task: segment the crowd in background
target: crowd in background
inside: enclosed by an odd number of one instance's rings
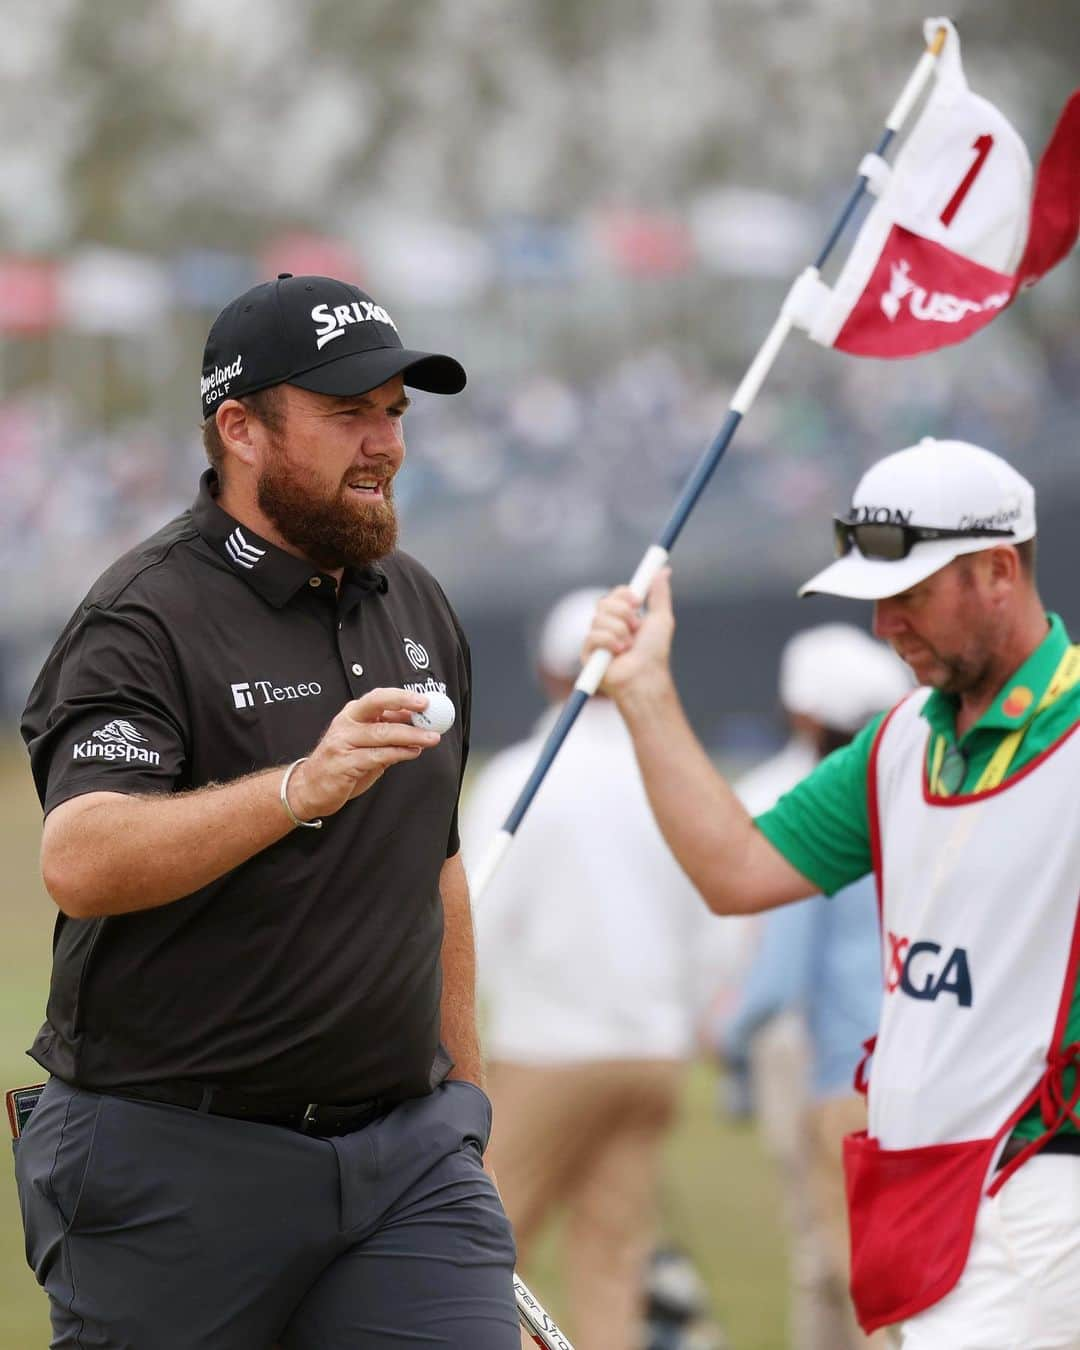
[[[496,605],[535,609],[580,577],[617,578],[629,569],[662,524],[693,465],[722,422],[735,379],[709,369],[701,354],[668,345],[642,349],[582,377],[539,367],[504,377],[475,379],[464,397],[451,402],[418,396],[408,418],[409,460],[397,486],[405,546],[434,567],[466,618]],[[752,410],[678,546],[680,583],[702,597],[782,590],[821,557],[826,522],[866,463],[934,429],[993,447],[1016,459],[1043,493],[1074,495],[1073,445],[1080,394],[1080,337],[1066,331],[1059,340],[1023,347],[1013,327],[1008,344],[986,338],[969,347],[962,367],[943,354],[932,362],[870,363],[799,346]],[[0,406],[0,566],[8,582],[0,599],[4,712],[16,714],[43,643],[70,611],[89,582],[111,559],[189,504],[204,460],[194,417],[189,430],[171,440],[151,417],[99,429],[54,388],[42,387],[8,397]]]

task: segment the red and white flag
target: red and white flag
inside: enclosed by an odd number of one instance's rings
[[[1080,89],[1071,94],[1038,167],[1032,192],[1032,168],[1024,143],[1001,112],[969,89],[962,69],[957,31],[947,19],[930,19],[925,26],[928,43],[940,28],[948,30],[927,103],[891,168],[876,156],[869,156],[862,167],[878,200],[867,216],[845,264],[832,288],[818,282],[803,295],[796,321],[816,341],[857,355],[890,358],[906,357],[962,341],[991,321],[1022,289],[1035,283],[1073,249],[1080,227]]]

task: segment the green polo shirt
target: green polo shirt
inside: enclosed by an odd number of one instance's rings
[[[867,791],[869,757],[883,715],[874,719],[847,745],[826,758],[806,779],[781,798],[774,807],[756,818],[757,827],[795,868],[829,896],[872,870]],[[958,741],[955,734],[956,698],[934,690],[927,699],[921,713],[931,727],[928,752],[940,735],[966,757],[966,771],[958,792],[972,792],[1005,734],[1027,726],[1005,782],[1080,720],[1080,683],[1074,685],[1040,714],[1035,711],[1071,641],[1059,616],[1050,614],[1048,635],[1005,685],[990,708]],[[1080,1041],[1080,985],[1078,981],[1063,1042]],[[1042,1132],[1037,1111],[1022,1121],[1016,1132],[1030,1138]]]

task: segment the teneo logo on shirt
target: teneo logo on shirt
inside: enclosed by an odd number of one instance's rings
[[[274,703],[318,696],[323,692],[321,684],[313,681],[291,685],[278,686],[267,680],[234,683],[230,686],[235,708],[239,710],[256,706],[256,692],[261,706],[269,705]]]
[[[319,326],[316,330],[316,347],[320,350],[328,343],[343,334],[348,326],[354,324],[375,321],[388,325],[396,330],[396,326],[386,310],[370,301],[355,301],[350,304],[331,307],[325,303],[315,306],[311,311],[311,317]]]
[[[140,763],[154,765],[160,764],[160,752],[143,748],[148,741],[130,722],[123,719],[115,719],[93,733],[90,739],[75,744],[73,748],[73,760],[95,759],[110,762]]]
[[[940,995],[953,995],[960,1007],[972,1007],[973,991],[966,949],[957,947],[945,958],[941,945],[931,941],[912,941],[907,937],[886,931],[890,950],[885,985],[887,994],[898,990],[916,1000],[935,1001]]]
[[[209,402],[227,395],[232,380],[242,373],[242,355],[238,355],[234,361],[225,366],[217,366],[207,375],[203,375],[201,379],[201,392],[203,399]]]
[[[423,646],[412,637],[404,637],[403,643],[406,656],[415,669],[420,670],[428,669],[430,662],[428,654]]]

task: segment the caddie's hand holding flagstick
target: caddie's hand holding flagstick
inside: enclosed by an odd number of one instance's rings
[[[671,684],[670,653],[675,624],[670,597],[670,569],[662,568],[650,585],[647,608],[642,608],[641,598],[629,587],[619,587],[610,592],[599,605],[586,644],[587,659],[591,662],[594,652],[603,652],[605,656],[602,688],[617,699],[622,688],[641,688],[643,683],[651,687],[646,691],[650,695]]]
[[[1080,89],[1070,97],[1039,165],[1032,197],[1030,161],[1022,141],[1002,113],[967,88],[955,28],[946,18],[925,21],[926,48],[891,111],[875,150],[863,158],[857,181],[815,261],[794,282],[771,329],[731,399],[724,424],[699,461],[658,538],[645,553],[629,584],[629,593],[639,606],[669,559],[671,549],[759,391],[792,327],[802,327],[814,341],[855,354],[897,359],[959,342],[984,326],[1073,249],[1080,226]],[[607,649],[592,652],[506,822],[469,878],[474,899],[482,895],[585,702],[599,688],[613,658]],[[565,1339],[520,1282],[516,1288],[521,1323],[537,1344],[550,1350],[570,1350]],[[821,282],[820,272],[867,190],[877,197],[832,288]],[[882,158],[934,77],[934,86],[893,167]],[[651,644],[671,643],[663,613],[647,619]]]

